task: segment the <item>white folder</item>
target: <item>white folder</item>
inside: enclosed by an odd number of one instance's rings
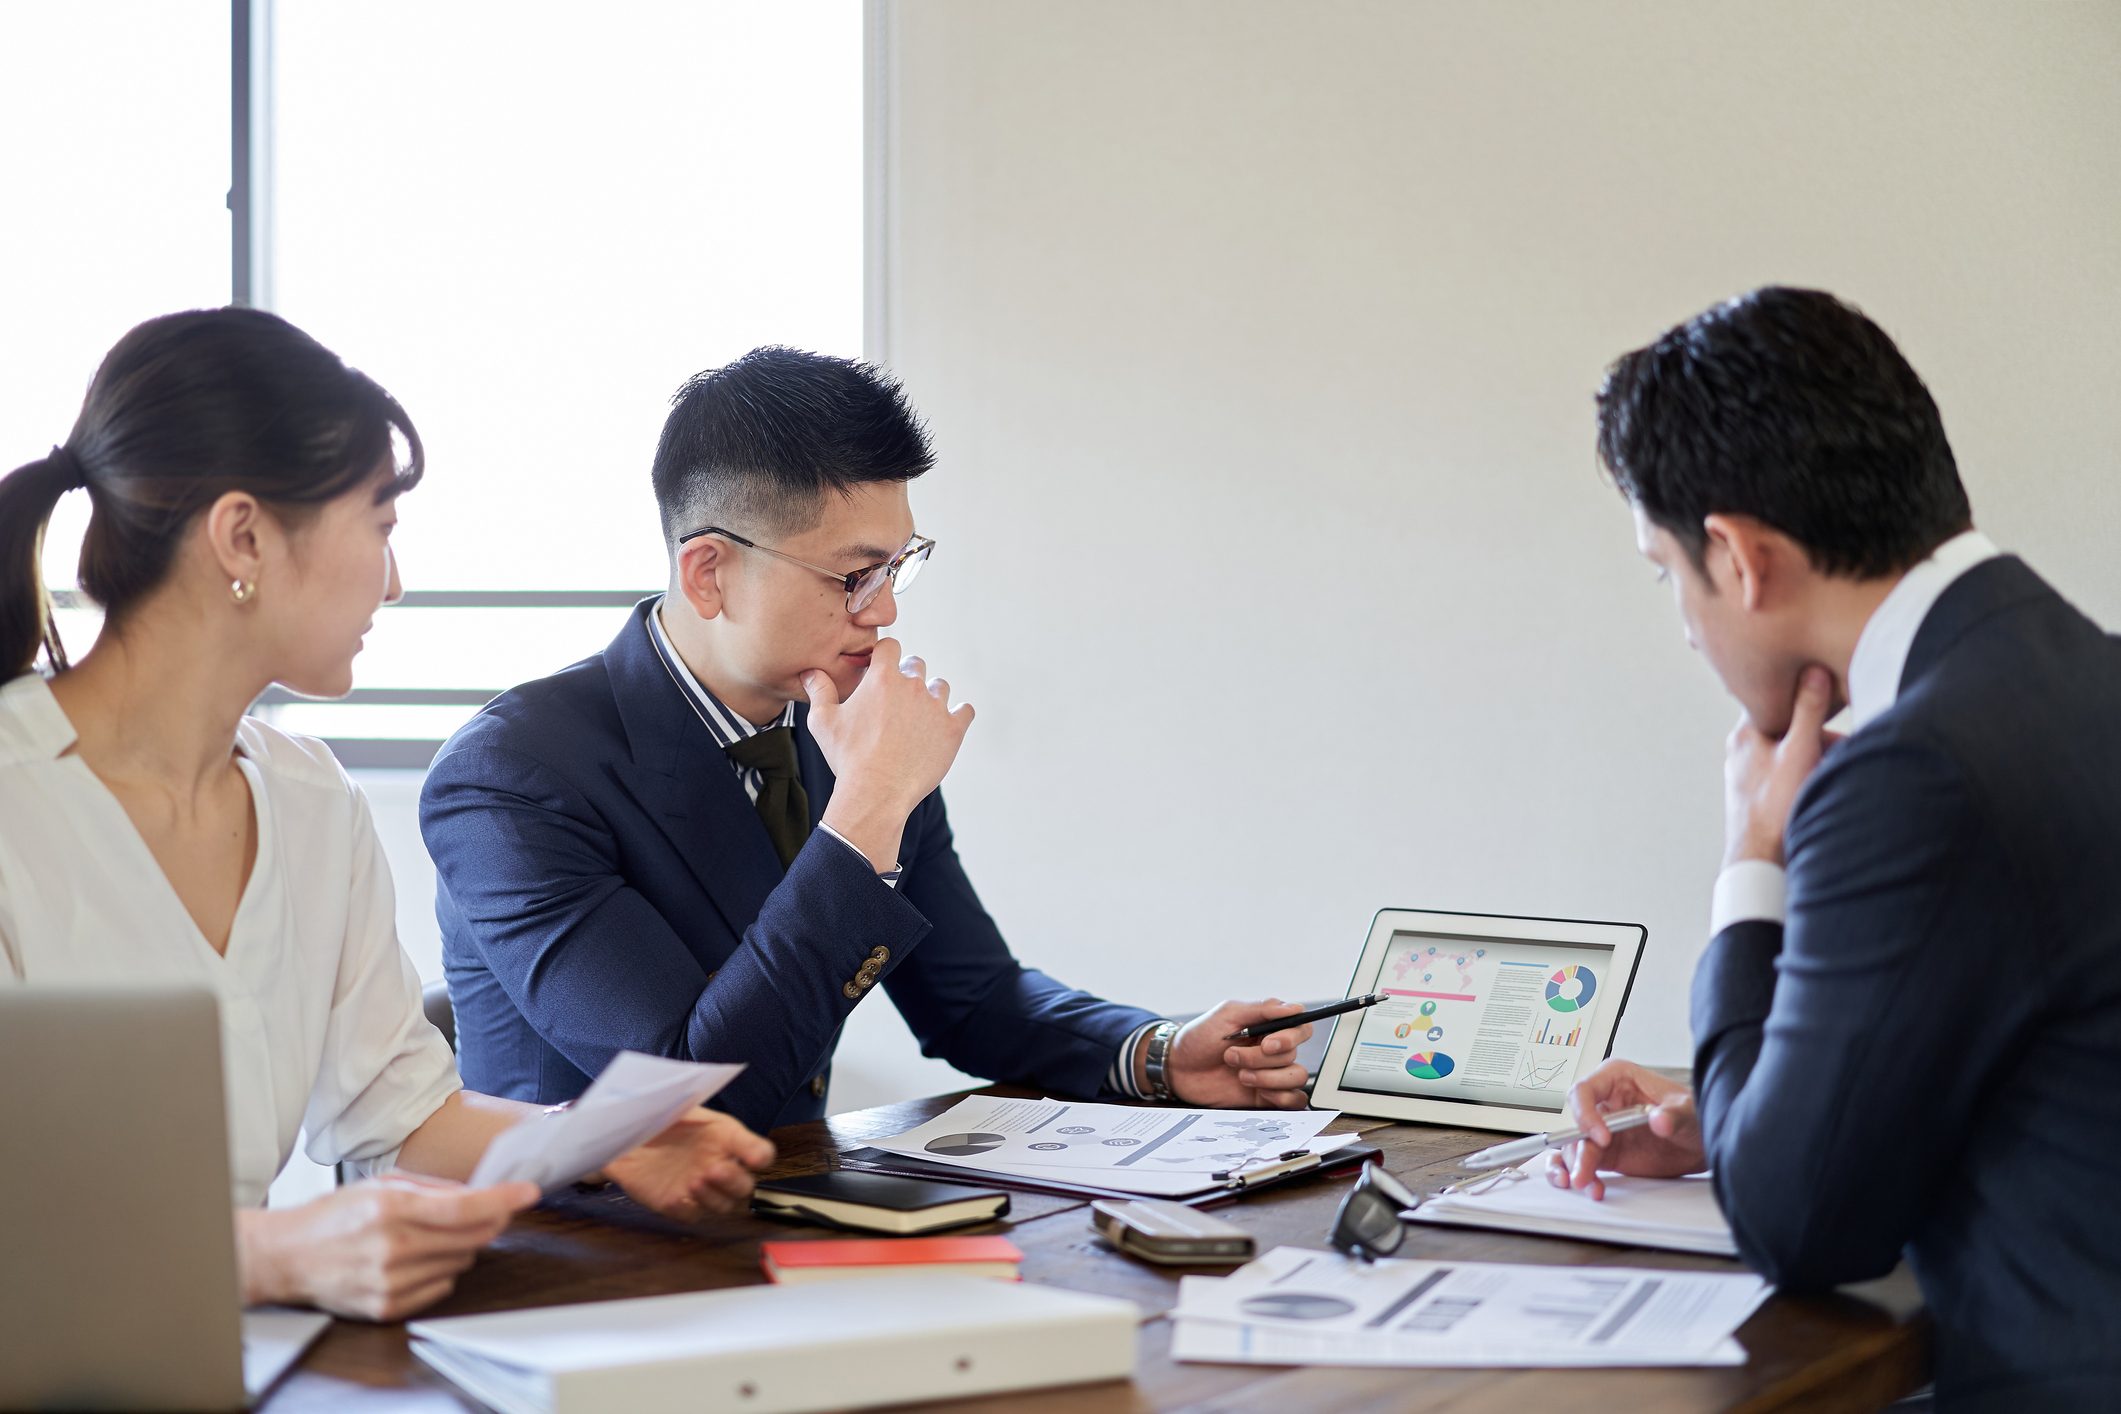
[[[415,1355],[501,1414],[675,1414],[716,1408],[778,1414],[867,1407],[1131,1377],[1140,1311],[1129,1301],[989,1279],[921,1274],[853,1282],[741,1288],[420,1321],[408,1325]]]

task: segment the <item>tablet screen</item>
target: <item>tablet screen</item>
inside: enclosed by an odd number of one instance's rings
[[[1579,1070],[1595,1066],[1600,1058],[1588,1043],[1601,1008],[1617,1005],[1622,988],[1612,966],[1615,950],[1611,945],[1396,930],[1383,950],[1381,966],[1365,986],[1388,996],[1363,1014],[1339,1081],[1342,1089],[1425,1099],[1559,1112]]]

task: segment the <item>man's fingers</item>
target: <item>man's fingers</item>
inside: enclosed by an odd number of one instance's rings
[[[1261,1040],[1260,1049],[1270,1055],[1285,1056],[1293,1055],[1313,1034],[1312,1024],[1306,1023],[1300,1026],[1271,1034]]]
[[[1572,1186],[1595,1200],[1603,1200],[1604,1184],[1598,1177],[1598,1170],[1604,1155],[1604,1146],[1588,1142],[1582,1142],[1577,1145],[1570,1176]]]
[[[1282,1040],[1289,1033],[1276,1033],[1253,1045],[1234,1044],[1227,1046],[1223,1058],[1225,1064],[1234,1067],[1268,1067],[1290,1063],[1299,1042]]]
[[[821,671],[814,670],[804,674],[801,683],[813,709],[830,709],[839,705],[840,701],[836,687],[829,675]]]
[[[1825,721],[1830,714],[1833,682],[1830,672],[1823,667],[1814,665],[1807,668],[1800,677],[1790,727],[1784,738],[1785,742],[1793,741],[1808,745],[1821,745]]]
[[[1308,1073],[1302,1065],[1287,1065],[1271,1068],[1248,1068],[1239,1071],[1238,1078],[1240,1083],[1258,1088],[1284,1090],[1301,1086]]]
[[[1572,1087],[1569,1098],[1569,1108],[1576,1127],[1596,1142],[1602,1145],[1610,1142],[1611,1136],[1604,1125],[1598,1104],[1592,1098],[1589,1080]]]

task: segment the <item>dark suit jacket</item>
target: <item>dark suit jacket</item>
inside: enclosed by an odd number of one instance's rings
[[[2121,1408],[2121,1214],[2113,1199],[2121,1161],[2121,642],[2105,635],[2014,557],[1979,564],[1946,589],[1916,633],[1894,707],[1830,752],[1797,799],[1787,831],[1788,924],[1736,923],[1713,940],[1694,981],[1695,1076],[1706,1149],[1743,1257],[1781,1287],[1816,1288],[1883,1275],[1907,1254],[1936,1323],[1936,1377],[1941,1408],[2030,1411]]]
[[[655,600],[640,605],[604,652],[502,695],[454,735],[434,761],[421,798],[422,831],[438,872],[437,908],[465,1083],[476,1091],[548,1103],[576,1097],[619,1049],[750,1067],[714,1102],[758,1130],[820,1116],[825,1076],[842,1023],[878,979],[927,1053],[977,1075],[1075,1095],[1095,1095],[1125,1038],[1154,1014],[1102,1001],[1018,964],[976,896],[958,859],[940,792],[915,809],[902,837],[903,876],[895,892],[846,844],[815,831],[785,873],[736,774],[655,652],[644,620]],[[801,770],[815,816],[823,814],[834,782],[798,707],[795,731]]]

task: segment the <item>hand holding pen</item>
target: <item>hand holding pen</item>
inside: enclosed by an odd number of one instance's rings
[[[1270,1034],[1348,1012],[1377,1005],[1387,999],[1387,993],[1377,992],[1316,1008],[1252,1023],[1224,1036],[1224,1041],[1255,1040]]]
[[[1690,1087],[1632,1062],[1616,1059],[1605,1062],[1571,1088],[1566,1111],[1580,1135],[1573,1143],[1573,1153],[1550,1152],[1546,1176],[1557,1187],[1571,1187],[1602,1200],[1605,1189],[1598,1170],[1652,1177],[1674,1177],[1699,1171],[1707,1166]],[[1638,1125],[1616,1133],[1608,1121],[1635,1107],[1646,1111]]]
[[[1178,1102],[1203,1107],[1302,1109],[1308,1106],[1307,1071],[1297,1059],[1298,1049],[1311,1034],[1296,1005],[1270,999],[1263,1001],[1227,1001],[1180,1026],[1169,1048],[1166,1070],[1168,1084]],[[1258,1033],[1259,1039],[1228,1040],[1232,1032]],[[1137,1059],[1137,1079],[1144,1078],[1145,1061]]]
[[[1482,1149],[1458,1161],[1461,1167],[1478,1171],[1516,1165],[1549,1150],[1560,1151],[1570,1144],[1577,1143],[1587,1137],[1583,1128],[1571,1127],[1535,1134]],[[1636,1106],[1602,1115],[1601,1119],[1607,1134],[1618,1134],[1647,1124],[1653,1111],[1649,1106]]]

